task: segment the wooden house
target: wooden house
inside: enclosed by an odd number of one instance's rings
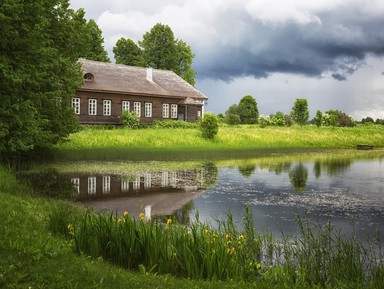
[[[119,116],[126,110],[135,112],[140,118],[140,123],[145,124],[150,124],[155,120],[179,120],[191,122],[195,122],[204,112],[204,107],[205,101],[209,98],[171,71],[148,68],[136,67],[79,59],[82,68],[84,81],[83,86],[79,88],[71,104],[79,118],[80,124],[121,124]]]

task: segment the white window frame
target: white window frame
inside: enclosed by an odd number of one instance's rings
[[[126,111],[130,111],[130,101],[122,101],[122,113]]]
[[[91,115],[97,115],[97,99],[89,99],[88,102],[88,114]]]
[[[171,118],[176,118],[177,120],[178,116],[178,108],[177,104],[171,104]]]
[[[129,178],[126,176],[125,176],[121,178],[121,191],[124,192],[128,192],[129,190]]]
[[[134,102],[134,112],[138,115],[136,116],[141,117],[141,102]]]
[[[111,188],[111,177],[109,176],[103,176],[102,181],[102,193],[105,194],[110,194]]]
[[[145,117],[152,117],[152,103],[146,102],[145,105]]]
[[[103,115],[106,116],[111,116],[111,112],[112,104],[111,100],[103,100]]]
[[[74,110],[75,114],[79,115],[80,113],[80,98],[76,97],[72,98],[72,100],[71,105]]]
[[[88,177],[88,193],[89,195],[93,195],[96,194],[96,177]]]
[[[80,178],[73,178],[72,177],[71,182],[73,186],[76,190],[79,195],[80,191]]]
[[[197,116],[198,118],[201,117],[201,111],[199,109],[197,112]]]
[[[163,104],[162,109],[162,117],[165,118],[169,118],[169,104]]]

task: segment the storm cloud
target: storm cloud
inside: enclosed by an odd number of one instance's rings
[[[327,109],[341,109],[360,117],[372,111],[378,117],[384,117],[383,90],[382,79],[384,48],[384,1],[380,0],[256,0],[166,0],[160,1],[140,0],[100,0],[96,2],[92,0],[70,0],[73,9],[85,7],[86,17],[95,19],[102,30],[109,56],[113,59],[112,49],[119,38],[124,37],[137,41],[142,39],[142,35],[159,22],[171,26],[176,38],[182,39],[190,45],[195,54],[194,67],[197,73],[197,87],[210,97],[208,108],[216,113],[225,111],[226,107],[237,102],[244,93],[255,95],[261,104],[266,106],[263,113],[274,113],[282,102],[287,106],[297,97],[308,96],[318,106],[312,108],[312,114],[316,108]],[[229,91],[233,92],[231,97],[221,97]],[[263,93],[274,95],[273,99],[264,97]],[[327,98],[319,97],[327,93]]]

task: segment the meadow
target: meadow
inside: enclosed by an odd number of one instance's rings
[[[378,148],[384,147],[384,126],[377,125],[348,128],[304,126],[260,128],[256,125],[242,125],[240,126],[226,126],[220,127],[218,135],[212,140],[202,139],[199,129],[171,129],[167,128],[159,129],[150,128],[138,130],[121,129],[102,130],[87,128],[75,134],[71,135],[67,141],[56,146],[54,152],[56,159],[65,160],[87,160],[98,159],[103,160],[122,159],[143,160],[200,159],[226,157],[232,157],[268,155],[278,152],[313,151],[331,149],[355,149],[357,144],[368,144]]]

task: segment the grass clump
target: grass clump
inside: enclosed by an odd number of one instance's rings
[[[253,226],[254,222],[250,208],[246,206],[243,221],[243,230],[239,231],[232,221],[232,217],[229,213],[227,220],[219,220],[216,230],[209,224],[200,222],[198,217],[189,227],[178,224],[171,218],[164,222],[147,218],[142,214],[139,219],[131,218],[126,211],[123,216],[111,213],[101,213],[95,214],[88,211],[77,222],[66,227],[72,237],[73,248],[77,253],[103,259],[129,269],[152,273],[171,274],[175,276],[199,280],[224,281],[234,280],[238,282],[267,284],[271,286],[282,284],[288,287],[304,286],[310,288],[331,288],[339,286],[358,288],[383,288],[384,258],[380,245],[381,241],[379,237],[365,245],[352,237],[348,238],[330,224],[324,226],[312,225],[298,217],[298,222],[302,233],[297,237],[277,239],[270,234],[256,232]]]

